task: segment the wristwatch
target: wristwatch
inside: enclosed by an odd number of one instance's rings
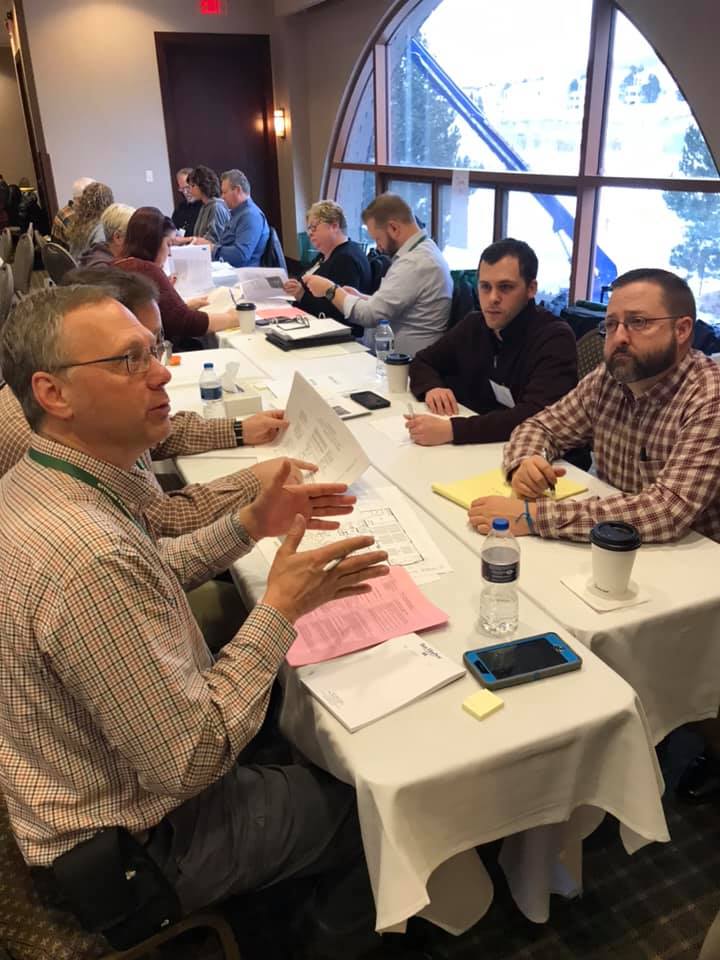
[[[338,284],[334,284],[328,288],[325,292],[324,296],[328,301],[332,301],[338,288]]]
[[[233,426],[234,433],[235,435],[236,447],[240,447],[244,445],[243,430],[243,424],[241,419],[235,419]]]

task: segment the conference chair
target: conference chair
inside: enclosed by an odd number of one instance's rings
[[[20,238],[17,245],[12,265],[15,293],[23,297],[29,293],[34,260],[34,250],[33,241],[29,233],[23,233]]]
[[[224,960],[242,960],[238,946],[229,924],[219,913],[212,911],[194,914],[126,951],[113,951],[101,936],[85,932],[72,915],[45,907],[36,893],[28,870],[13,836],[4,799],[0,797],[0,947],[7,950],[14,960],[119,960],[138,960],[145,957],[157,956],[153,951],[190,930],[208,928],[214,931],[221,946]],[[192,954],[202,960],[202,951]]]
[[[468,280],[462,277],[455,277],[453,284],[453,290],[447,329],[451,329],[469,313],[479,309],[479,304],[475,288]]]
[[[581,379],[597,367],[603,360],[604,337],[599,331],[595,329],[584,334],[577,342],[578,370],[578,378]]]
[[[59,244],[50,240],[41,247],[41,252],[43,265],[51,280],[56,284],[60,284],[65,274],[70,270],[77,267],[77,263],[68,251]]]
[[[14,245],[13,240],[12,233],[9,227],[5,227],[0,234],[0,259],[7,263],[11,262],[12,258]]]
[[[9,314],[13,298],[14,290],[13,276],[11,266],[6,263],[0,264],[0,328]]]

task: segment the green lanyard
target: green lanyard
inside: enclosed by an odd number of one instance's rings
[[[423,234],[409,249],[408,247],[407,253],[411,252],[418,246],[427,239],[427,234]]]
[[[96,489],[110,500],[114,505],[147,536],[148,532],[140,522],[129,510],[118,495],[101,480],[82,468],[60,458],[29,448],[28,456],[43,467],[64,473]]]

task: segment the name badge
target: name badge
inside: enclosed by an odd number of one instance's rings
[[[503,385],[498,384],[491,380],[490,379],[490,384],[497,402],[509,408],[514,408],[515,404],[512,394],[509,388]]]

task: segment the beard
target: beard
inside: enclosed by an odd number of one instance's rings
[[[392,238],[388,237],[385,244],[381,247],[378,247],[379,251],[387,256],[392,257],[396,254],[399,249],[398,243]]]
[[[606,361],[607,368],[616,381],[624,384],[649,379],[665,372],[675,365],[677,357],[677,342],[674,335],[669,344],[664,348],[639,356],[630,352],[629,347],[618,347]]]

